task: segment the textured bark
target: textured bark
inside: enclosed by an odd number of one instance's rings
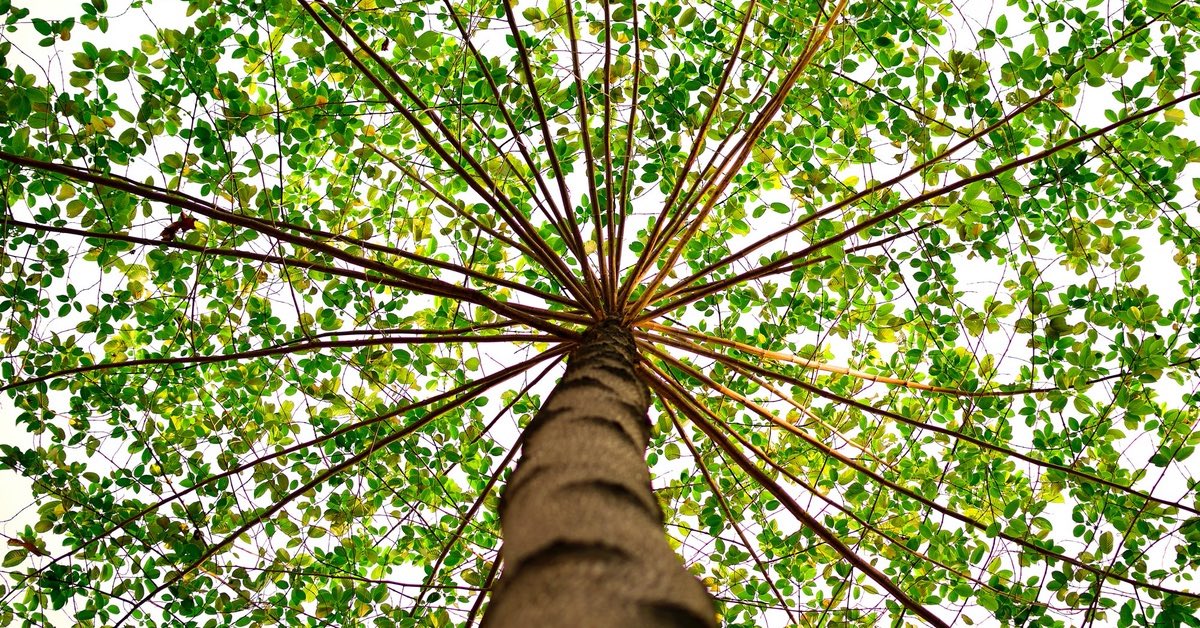
[[[563,377],[525,431],[522,456],[500,499],[500,517],[503,535],[504,572],[495,589],[482,624],[488,628],[571,627],[604,628],[630,627],[715,628],[714,604],[702,584],[686,570],[666,540],[661,509],[651,490],[649,471],[644,457],[650,434],[648,417],[649,391],[634,370],[637,357],[631,335],[614,322],[604,322],[590,330],[572,356]]]

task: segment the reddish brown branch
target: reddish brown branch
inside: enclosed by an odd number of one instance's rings
[[[639,14],[637,0],[632,0],[632,22],[634,59],[631,104],[626,137],[626,148],[623,160],[621,181],[622,187],[619,205],[619,218],[615,246],[612,256],[613,260],[613,276],[619,287],[615,305],[623,304],[627,297],[626,286],[621,284],[620,273],[625,242],[626,213],[629,208],[629,195],[631,184],[629,176],[635,144],[634,142],[641,80],[642,64],[640,47]]]
[[[764,237],[741,250],[713,263],[681,280],[672,288],[655,297],[656,301],[678,292],[680,287],[687,286],[719,269],[746,258],[752,252],[791,233],[816,220],[853,204],[877,192],[888,189],[921,172],[990,133],[1008,124],[1018,116],[1045,100],[1058,91],[1058,85],[1047,88],[994,123],[972,134],[959,143],[943,151],[939,154],[888,180],[866,189]],[[1116,47],[1119,43],[1149,27],[1171,11],[1166,11],[1145,22],[1134,27],[1090,57],[1089,60],[1100,57]],[[1067,80],[1084,69],[1085,63],[1079,63],[1065,76]],[[1178,0],[1172,5],[1172,10],[1183,4],[1187,0]],[[1060,85],[1068,85],[1069,81],[1065,80]]]
[[[411,403],[374,417],[344,426],[331,432],[259,457],[198,481],[191,486],[146,506],[90,539],[58,556],[33,574],[39,574],[52,565],[71,557],[161,507],[222,479],[227,478],[279,457],[300,451],[353,431],[403,415],[409,412],[459,396],[460,401],[454,402],[460,405],[476,397],[497,384],[527,370],[536,364],[565,353],[569,348],[564,345],[560,345],[526,361],[436,395],[423,401]]]
[[[1156,503],[1200,515],[1200,511],[1184,504],[1159,498],[1134,488],[1067,466],[1035,458],[1026,454],[953,430],[914,419],[827,391],[802,379],[775,372],[749,362],[730,357],[687,342],[661,337],[651,338],[651,340],[674,346],[689,352],[716,360],[732,368],[744,369],[770,379],[786,382],[816,395],[868,413],[946,436],[1047,469],[1060,472],[1084,481],[1095,483]],[[805,439],[812,438],[785,422],[780,422],[782,426]],[[706,375],[698,374],[703,380],[712,381]],[[712,382],[713,387],[722,388],[718,383]]]
[[[961,572],[947,564],[909,547],[904,540],[893,537],[875,525],[864,519],[845,506],[831,499],[827,493],[819,490],[814,486],[789,470],[729,426],[727,422],[717,419],[712,412],[705,410],[709,417],[721,427],[741,445],[781,475],[787,478],[809,493],[850,518],[864,529],[891,543],[895,548],[916,558],[930,563],[973,583],[980,588],[1023,604],[1049,608],[1049,606],[1036,600],[1023,599],[1010,592],[993,587],[986,582],[967,573]]]
[[[989,526],[973,518],[941,505],[913,490],[893,482],[841,453],[830,448],[795,426],[780,420],[771,413],[743,396],[716,382],[699,371],[667,356],[666,360],[708,386],[733,400],[740,402],[764,419],[782,427],[831,458],[887,488],[899,492],[933,510],[981,531],[989,531]],[[1044,548],[1026,539],[1001,531],[997,536],[1051,559],[1060,560],[1095,575],[1114,579],[1135,586],[1163,593],[1183,596],[1194,599],[1200,599],[1200,594],[1172,589],[1120,575],[1108,573],[1079,559]]]
[[[711,185],[697,196],[696,202],[704,201],[699,212],[679,238],[659,271],[647,286],[641,297],[637,301],[631,311],[639,312],[650,303],[659,299],[655,294],[658,288],[667,277],[686,245],[699,230],[724,191],[733,180],[752,152],[754,146],[783,105],[785,99],[826,38],[847,4],[848,0],[839,0],[820,32],[814,30],[803,53],[745,135],[741,138],[728,159],[717,168],[714,177],[715,184]],[[680,220],[673,232],[666,232],[664,242],[672,240],[684,227],[684,221]],[[678,216],[686,216],[689,212],[686,207]],[[717,179],[716,175],[722,172],[723,176]]]
[[[643,250],[636,260],[632,271],[626,284],[622,286],[620,294],[622,299],[627,299],[632,288],[644,275],[648,266],[654,258],[660,235],[670,232],[675,222],[675,216],[668,224],[667,219],[686,183],[687,176],[699,156],[712,121],[717,111],[742,47],[757,4],[757,0],[751,0],[745,11],[734,47],[725,62],[723,71],[703,120],[696,133],[687,157],[676,177],[671,190],[645,241]]]
[[[566,15],[572,70],[576,92],[579,128],[585,160],[585,172],[587,179],[587,191],[593,223],[599,281],[596,287],[600,295],[610,294],[608,271],[608,266],[604,258],[604,240],[601,214],[602,210],[599,204],[596,180],[596,164],[592,153],[591,132],[588,122],[589,114],[587,104],[587,95],[583,82],[583,78],[579,60],[579,51],[573,2],[569,1],[563,3]],[[605,302],[609,301],[608,297],[602,297]]]
[[[851,566],[866,575],[884,589],[901,605],[935,626],[948,628],[948,624],[913,599],[873,565],[850,549],[836,534],[803,509],[788,492],[737,449],[705,416],[708,410],[689,397],[687,393],[656,367],[644,361],[639,366],[651,386],[662,399],[674,405],[678,409],[740,468],[779,501],[802,524],[833,549]]]
[[[64,164],[52,163],[0,151],[0,159],[20,166],[59,174],[70,178],[116,189],[150,200],[167,204],[236,226],[254,230],[264,235],[308,249],[390,277],[403,287],[425,293],[460,300],[487,307],[495,312],[526,324],[536,329],[571,339],[578,338],[578,332],[549,323],[478,291],[436,279],[418,276],[395,268],[385,263],[359,257],[324,242],[285,231],[256,218],[233,213],[209,204],[198,203],[175,194],[146,187],[132,182]]]
[[[716,499],[721,510],[739,538],[746,551],[751,557],[760,573],[785,611],[791,623],[798,625],[796,618],[788,607],[783,595],[778,589],[771,575],[739,524],[739,517],[734,514],[725,497],[708,471],[699,452],[696,447],[688,437],[671,406],[664,405],[677,432],[694,459],[697,468],[701,473]]]
[[[546,269],[553,273],[578,300],[580,304],[590,309],[594,315],[598,315],[593,295],[588,294],[557,255],[549,247],[519,209],[503,193],[484,168],[444,124],[436,111],[432,110],[396,71],[385,61],[325,1],[317,0],[318,4],[337,22],[363,53],[376,62],[400,89],[431,121],[456,153],[449,152],[423,123],[415,112],[403,104],[379,77],[375,75],[355,53],[317,13],[310,2],[301,2],[302,6],[351,63],[363,74],[413,127],[427,144],[525,240],[539,252],[537,259]],[[455,158],[455,154],[462,157],[479,176],[478,180],[463,168]]]
[[[1002,397],[1051,392],[1058,389],[1051,387],[1004,390],[970,391],[927,384],[910,380],[869,373],[851,368],[808,359],[793,355],[758,348],[747,344],[697,332],[661,325],[652,321],[646,321],[640,325],[662,334],[693,341],[715,344],[772,361],[790,363],[807,369],[853,377],[861,380],[941,394],[970,398],[987,397]]]
[[[488,388],[504,378],[494,378],[486,385],[476,382],[475,389],[428,413],[423,417],[388,435],[375,440],[365,449],[341,462],[331,466],[278,500],[222,539],[212,544],[195,560],[175,572],[143,597],[114,624],[119,626],[143,604],[203,564],[243,534],[262,523],[295,499],[313,490],[336,475],[368,459],[375,453],[425,427],[441,416],[471,401]],[[551,356],[550,351],[520,365],[522,371],[535,361]]]
[[[407,338],[388,337],[356,340],[335,340],[302,342],[227,354],[149,358],[129,360],[122,362],[107,362],[70,368],[22,380],[13,381],[0,385],[0,392],[48,381],[52,379],[97,371],[159,365],[198,365],[291,354],[321,349],[352,348],[414,344],[483,343],[496,342],[542,342],[553,343],[562,341],[552,336],[532,334],[500,334],[483,336],[471,335],[416,336]]]
[[[838,234],[828,237],[754,270],[703,285],[702,289],[670,302],[656,309],[642,313],[634,322],[648,320],[722,291],[732,286],[776,273],[779,269],[826,247],[845,240],[880,223],[895,217],[908,209],[967,186],[973,183],[993,178],[1008,171],[1036,162],[1088,140],[1107,134],[1122,126],[1145,118],[1200,96],[1199,90],[1186,93],[1152,108],[1143,110],[1106,126],[1078,136],[1055,146],[1026,157],[1015,160],[982,173],[976,174],[914,197],[887,211],[862,221]],[[689,283],[703,275],[697,273],[652,298],[644,299],[647,303],[660,301],[679,292]]]
[[[468,32],[449,0],[444,0],[447,11],[454,22],[496,100],[497,106],[517,146],[534,177],[539,189],[549,205],[549,217],[556,230],[582,266],[588,262],[578,231],[572,231],[549,189],[548,185],[524,140],[522,132],[512,117],[506,104],[506,99],[492,76],[489,66],[472,41]],[[570,211],[570,205],[565,210]]]
[[[522,71],[543,138],[543,144],[557,181],[563,209],[580,252],[584,250],[584,239],[577,220],[567,187],[565,175],[555,149],[555,144],[549,128],[548,119],[537,88],[528,51],[518,27],[511,0],[502,0],[502,5],[520,62]],[[596,282],[585,256],[581,264],[587,283]]]

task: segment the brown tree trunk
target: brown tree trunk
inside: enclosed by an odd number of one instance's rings
[[[644,457],[650,434],[648,390],[634,369],[638,357],[630,333],[614,322],[603,322],[592,328],[572,355],[565,374],[526,429],[522,457],[501,495],[500,514],[503,537],[504,572],[494,591],[482,624],[488,628],[579,627],[595,628],[682,627],[715,628],[714,603],[701,583],[687,571],[666,540],[662,512],[651,490],[649,471]]]

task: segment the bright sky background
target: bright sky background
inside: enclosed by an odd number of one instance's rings
[[[40,65],[55,76],[63,66],[70,67],[70,56],[85,39],[101,47],[128,48],[136,45],[140,34],[152,31],[154,27],[139,10],[122,11],[128,2],[112,1],[110,11],[113,26],[107,34],[77,28],[71,41],[57,43],[57,57],[48,57],[52,50],[38,47],[27,29],[11,39],[17,48],[32,56],[18,63],[31,70]],[[36,521],[36,514],[28,507],[32,499],[27,482],[10,472],[0,472],[0,532],[11,535]],[[980,26],[974,19],[992,23],[1004,8],[989,2],[967,2],[963,12],[969,22],[950,26],[963,37]],[[14,425],[15,414],[7,398],[0,396],[0,442],[29,446],[33,442],[30,436]],[[189,23],[183,12],[183,3],[177,0],[158,0],[151,6],[155,26],[181,28]],[[1174,271],[1141,277],[1165,303],[1170,303],[1181,295]],[[35,7],[34,16],[46,18],[64,17],[77,12],[78,2],[67,0],[48,0],[38,3],[18,2],[14,5]],[[958,265],[962,277],[982,275],[978,282],[976,295],[980,300],[995,288],[995,279],[985,274],[993,268],[979,261],[976,266]],[[1159,244],[1157,234],[1152,231],[1143,235],[1142,242],[1148,259],[1155,259],[1157,250],[1165,265],[1173,267],[1169,256]],[[1084,124],[1103,122],[1102,114],[1108,103],[1080,103],[1079,115]],[[1155,491],[1165,497],[1175,497],[1186,489],[1176,473]],[[1159,390],[1162,395],[1177,395],[1180,391],[1165,381]],[[1193,137],[1200,137],[1200,130],[1191,127],[1186,131]],[[1004,343],[1008,338],[1002,335],[991,341]],[[1181,181],[1182,188],[1189,190],[1192,186]],[[777,216],[768,212],[763,220]],[[1190,68],[1200,68],[1200,63],[1193,63]],[[882,178],[877,168],[874,177]],[[52,552],[59,548],[51,543]]]

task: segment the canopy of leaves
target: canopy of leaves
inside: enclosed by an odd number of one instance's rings
[[[621,318],[635,330],[655,399],[650,463],[672,543],[717,597],[724,626],[883,624],[1197,625],[1200,524],[1197,487],[1200,241],[1196,186],[1200,7],[1192,0],[952,2],[942,0],[800,1],[551,0],[547,3],[475,0],[85,1],[65,17],[62,4],[0,1],[0,382],[26,443],[2,445],[0,464],[33,486],[36,513],[28,526],[10,526],[0,582],[0,624],[446,626],[472,623],[502,567],[495,500],[526,425],[583,328],[602,318]]]

